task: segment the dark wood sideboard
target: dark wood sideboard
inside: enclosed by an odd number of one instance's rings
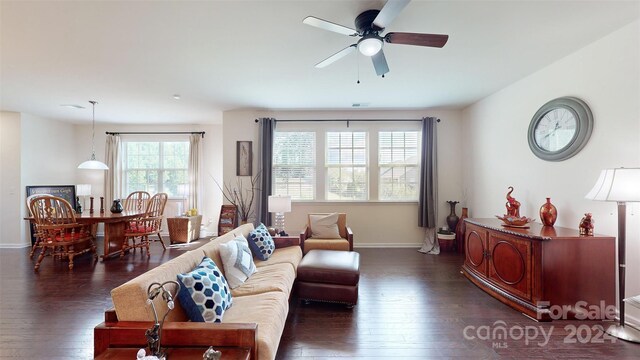
[[[462,272],[470,281],[495,298],[528,316],[539,321],[548,321],[559,318],[558,306],[566,306],[568,318],[586,318],[593,313],[594,306],[601,310],[606,306],[615,306],[615,238],[601,235],[589,236],[580,236],[578,230],[559,227],[548,227],[535,223],[529,224],[530,228],[512,228],[501,226],[502,222],[497,219],[466,219],[465,246],[465,261],[462,267]]]

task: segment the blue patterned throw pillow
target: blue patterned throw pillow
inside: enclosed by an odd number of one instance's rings
[[[259,259],[264,261],[269,259],[269,258],[273,253],[275,249],[275,244],[272,238],[264,224],[261,224],[249,233],[248,243],[251,250],[254,255]]]
[[[190,320],[196,322],[221,322],[225,311],[232,305],[232,297],[226,279],[214,262],[209,257],[204,257],[201,263],[193,270],[186,274],[178,274],[177,279],[181,287],[178,295],[178,299]]]

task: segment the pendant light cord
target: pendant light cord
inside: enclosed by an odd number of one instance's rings
[[[95,160],[95,105],[98,103],[95,101],[89,101],[92,105],[92,152],[92,160]]]

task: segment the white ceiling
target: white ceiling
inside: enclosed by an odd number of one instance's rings
[[[85,1],[0,1],[1,38],[0,59],[0,105],[2,110],[21,112],[84,124],[92,119],[89,100],[97,100],[96,122],[143,124],[220,124],[223,111],[242,108],[287,109],[352,109],[352,103],[369,103],[369,109],[412,109],[432,107],[464,107],[536,71],[635,20],[640,18],[640,1],[412,1],[386,30],[450,34],[449,43],[442,49],[386,44],[384,48],[390,70],[385,78],[376,77],[370,60],[354,53],[324,69],[315,69],[313,65],[354,42],[353,38],[303,25],[302,18],[311,15],[352,27],[354,18],[364,10],[382,7],[386,1]],[[79,104],[87,107],[80,110],[65,108],[60,104]],[[173,100],[172,94],[181,94],[181,100]]]

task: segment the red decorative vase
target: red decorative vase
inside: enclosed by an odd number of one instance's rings
[[[546,203],[541,206],[540,211],[540,219],[543,225],[548,226],[553,226],[557,218],[557,210],[555,206],[551,203],[550,198],[546,198]]]
[[[468,218],[468,208],[464,207],[463,206],[461,215],[455,230],[456,236],[456,245],[458,253],[464,253],[464,240],[466,229],[466,224],[464,221],[464,219]]]

